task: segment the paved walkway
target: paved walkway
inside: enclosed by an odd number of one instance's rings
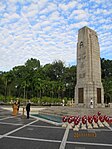
[[[88,115],[92,115],[97,114],[98,110],[99,111],[103,114],[101,115],[105,115],[105,114],[109,116],[112,116],[112,108],[94,108],[96,109],[92,108],[94,109],[88,108],[80,108],[69,106],[63,106],[65,107],[61,106],[52,106],[47,108],[46,108],[40,111],[40,113],[45,113],[49,114],[62,115],[60,116],[64,115],[62,116],[67,115],[81,115],[79,116]]]
[[[109,129],[108,127],[94,129],[90,130],[86,130],[74,131],[68,127],[66,128],[62,128],[61,126],[51,122],[31,116],[30,119],[22,118],[20,113],[18,116],[12,116],[11,114],[12,112],[5,109],[4,110],[1,106],[0,111],[0,149],[95,149],[112,149],[112,127],[111,125]]]
[[[41,111],[47,109],[45,107],[33,106],[31,106],[31,113],[39,113]],[[11,104],[10,106],[2,106],[1,105],[2,109],[7,110],[11,112],[13,111]],[[22,113],[23,111],[23,107],[22,105],[19,109],[19,113]]]

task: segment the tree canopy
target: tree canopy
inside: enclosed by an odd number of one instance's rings
[[[43,66],[41,65],[39,60],[31,58],[26,61],[24,65],[19,66],[15,66],[11,71],[5,72],[0,71],[0,99],[6,101],[7,101],[13,98],[25,98],[29,99],[34,98],[37,103],[39,98],[42,102],[43,97],[46,97],[46,99],[52,100],[54,99],[58,101],[58,99],[62,100],[63,98],[70,99],[74,98],[74,94],[76,82],[76,66],[74,65],[75,66],[66,67],[62,61],[61,60],[52,62],[52,64],[46,64]],[[102,80],[104,88],[104,93],[105,99],[105,103],[112,102],[112,60],[107,60],[103,58],[101,61]]]

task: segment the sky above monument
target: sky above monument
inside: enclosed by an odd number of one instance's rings
[[[112,60],[112,1],[110,0],[51,0],[0,0],[0,71],[7,71],[11,70],[15,66],[23,65],[28,59],[33,58],[40,60],[42,66],[46,64],[51,63],[56,60],[62,60],[65,64],[67,66],[76,64],[76,51],[78,30],[84,26],[88,26],[89,27],[97,32],[100,44],[101,58],[110,59]]]

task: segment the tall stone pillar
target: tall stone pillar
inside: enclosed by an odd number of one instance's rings
[[[100,54],[100,50],[97,33],[93,30],[87,27],[84,27],[80,29],[78,33],[77,54],[77,83],[75,89],[75,103],[80,106],[86,107],[90,107],[90,103],[92,99],[93,102],[93,107],[103,106],[104,102],[104,98],[103,87],[101,81],[101,73]]]

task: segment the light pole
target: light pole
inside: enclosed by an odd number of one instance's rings
[[[19,86],[15,85],[15,97],[17,97],[17,87]]]

